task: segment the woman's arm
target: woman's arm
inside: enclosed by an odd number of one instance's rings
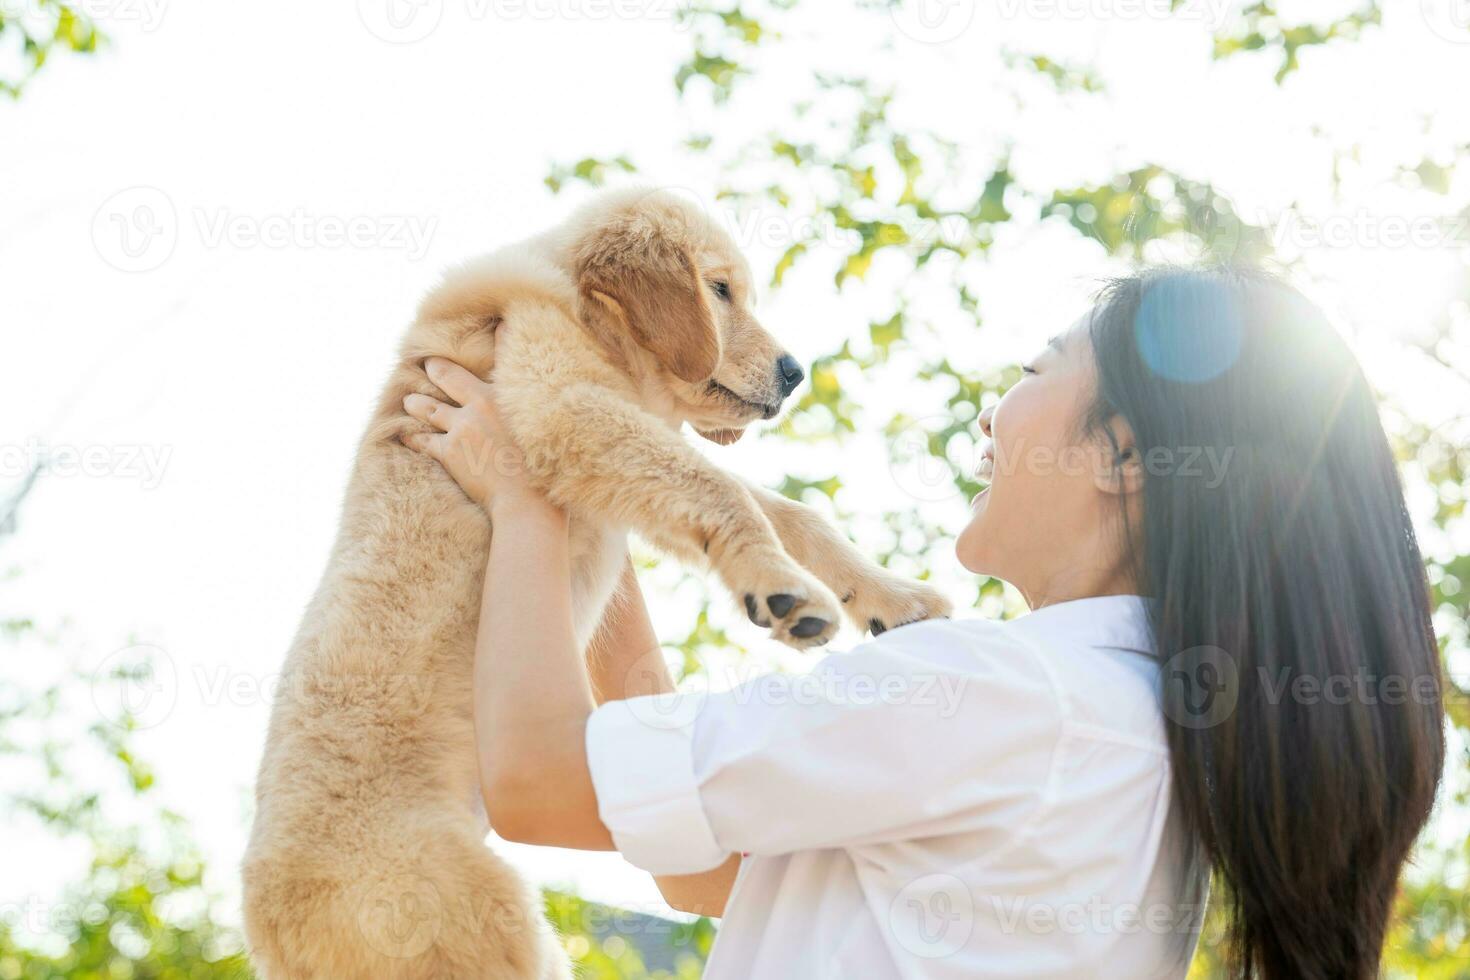
[[[600,819],[585,752],[585,726],[594,705],[588,679],[573,634],[566,515],[533,493],[499,490],[490,505],[494,533],[484,587],[474,669],[475,729],[486,810],[495,831],[506,839],[535,844],[592,849],[613,849],[611,837]]]
[[[488,508],[495,530],[486,574],[474,668],[475,729],[482,790],[491,824],[502,837],[519,842],[609,850],[613,841],[600,819],[585,752],[585,730],[595,691],[598,703],[674,689],[630,565],[626,570],[618,595],[598,637],[591,685],[573,636],[566,516],[525,485],[490,401],[490,387],[454,364],[435,358],[425,364],[430,376],[462,409],[417,394],[404,401],[408,412],[441,431],[411,437],[408,444],[440,461],[470,497]],[[696,914],[720,915],[740,861],[734,855],[723,866],[701,874],[655,878],[668,903]]]
[[[671,692],[675,686],[664,660],[633,568],[630,563],[625,569],[616,594],[608,609],[587,658],[594,696],[599,704],[637,696]],[[734,853],[723,865],[706,872],[688,875],[654,877],[664,899],[673,908],[694,914],[718,917],[722,915],[740,865],[741,857]]]
[[[456,405],[415,393],[404,397],[405,411],[436,430],[405,435],[404,444],[439,461],[465,492],[490,513],[494,530],[485,578],[473,674],[475,734],[483,798],[492,826],[506,839],[588,849],[612,849],[611,835],[601,821],[586,756],[584,734],[594,703],[572,628],[567,517],[535,492],[526,481],[524,463],[496,414],[491,386],[452,361],[432,356],[425,361],[426,374]]]

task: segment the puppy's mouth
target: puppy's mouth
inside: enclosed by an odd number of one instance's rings
[[[703,429],[694,429],[700,436],[720,445],[730,445],[737,441],[744,433],[744,427],[738,428],[727,428],[707,430]]]
[[[706,383],[705,393],[714,396],[731,408],[736,410],[737,417],[745,416],[751,419],[772,419],[780,412],[780,402],[766,403],[747,398],[715,380],[711,380]],[[694,428],[702,437],[721,445],[731,445],[743,435],[746,426],[742,423],[733,426],[713,428]]]
[[[706,389],[707,393],[716,395],[735,406],[753,414],[757,417],[768,420],[776,417],[780,410],[780,403],[763,403],[742,396],[712,378],[707,384]]]

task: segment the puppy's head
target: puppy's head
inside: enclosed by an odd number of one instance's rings
[[[725,445],[736,440],[752,421],[776,417],[783,401],[803,379],[803,371],[750,313],[754,289],[748,267],[725,231],[689,201],[664,191],[625,191],[598,198],[573,220],[573,263],[585,322],[613,351],[633,347],[652,368],[683,418],[705,437]]]

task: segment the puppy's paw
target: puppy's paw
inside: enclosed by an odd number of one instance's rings
[[[751,563],[753,567],[740,576],[731,576],[728,581],[743,602],[747,615],[757,625],[771,629],[773,638],[798,649],[822,645],[829,641],[839,628],[841,604],[827,587],[783,556],[772,560]]]
[[[854,584],[842,599],[849,617],[860,630],[866,630],[876,636],[892,628],[923,620],[950,617],[952,610],[951,603],[933,587],[922,581],[902,577],[876,566],[871,574]]]

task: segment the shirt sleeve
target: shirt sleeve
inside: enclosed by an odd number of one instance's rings
[[[989,828],[1011,836],[1043,805],[1063,714],[1059,690],[1037,652],[995,623],[934,621],[893,630],[851,651],[828,656],[807,675],[769,674],[727,692],[658,695],[605,703],[589,717],[585,746],[601,818],[628,861],[655,874],[688,874],[716,867],[732,852],[772,855],[819,848],[856,846]]]

